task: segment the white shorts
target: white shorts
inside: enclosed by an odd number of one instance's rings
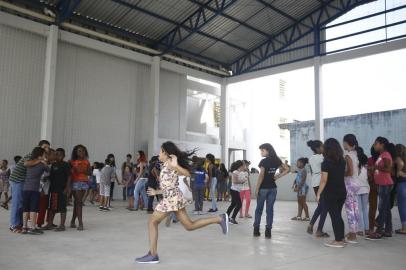
[[[100,195],[103,196],[109,197],[110,195],[110,182],[109,184],[101,183],[100,184]]]

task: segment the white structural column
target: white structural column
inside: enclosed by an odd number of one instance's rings
[[[315,135],[316,139],[323,141],[324,141],[324,130],[323,107],[323,96],[322,73],[322,66],[320,57],[315,57],[314,60],[314,75],[315,97]]]
[[[228,162],[229,156],[228,157],[229,147],[229,95],[227,79],[225,78],[224,78],[221,84],[221,100],[220,104],[221,108],[221,118],[220,137],[221,143],[222,161],[226,166],[227,169],[229,166]]]
[[[52,140],[52,126],[53,122],[54,100],[55,84],[56,66],[57,55],[58,33],[58,26],[54,25],[51,25],[47,37],[46,57],[45,62],[45,73],[44,80],[43,97],[42,108],[41,131],[41,139]]]
[[[157,143],[158,141],[158,133],[159,111],[159,101],[160,79],[160,57],[154,56],[152,59],[151,69],[150,88],[150,115],[151,119],[150,124],[150,128],[148,144],[148,155],[151,156],[155,154],[158,147]]]

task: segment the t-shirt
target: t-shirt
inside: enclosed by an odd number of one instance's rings
[[[47,166],[41,162],[36,165],[31,167],[27,167],[26,174],[26,178],[24,184],[23,190],[26,191],[39,191],[40,189],[40,181],[42,176],[44,172],[48,170],[48,166]]]
[[[309,162],[310,171],[311,175],[311,183],[312,187],[317,187],[320,185],[321,175],[321,165],[324,159],[323,155],[319,154],[314,154],[314,155],[310,157]]]
[[[249,181],[249,173],[246,171],[242,171],[238,173],[238,180],[241,181],[245,181],[245,182],[241,184],[237,184],[239,185],[239,190],[241,191],[250,190]]]
[[[71,174],[72,182],[88,182],[88,175],[86,171],[89,168],[90,164],[88,160],[72,160],[68,163],[70,163],[71,169]],[[76,168],[80,170],[84,172],[77,173],[74,169]]]
[[[261,184],[260,189],[270,189],[278,187],[276,186],[274,177],[277,171],[282,164],[282,161],[278,158],[273,158],[267,157],[263,159],[262,159],[260,163],[259,164],[259,168],[264,168],[265,171],[264,178]]]
[[[376,184],[379,185],[392,185],[393,183],[392,177],[390,172],[384,172],[379,170],[375,170],[374,175],[374,179]],[[388,159],[388,160],[392,161],[392,158],[389,152],[385,151],[386,152],[381,153],[379,157],[375,163],[376,166],[384,166],[384,159]]]
[[[328,173],[327,183],[323,192],[323,196],[329,197],[340,198],[345,198],[347,194],[346,192],[346,188],[344,180],[345,172],[345,168],[346,164],[344,160],[337,163],[331,160],[325,159],[321,166],[321,171]]]
[[[100,184],[101,172],[99,169],[93,169],[93,175],[96,179],[96,183],[99,184]]]
[[[50,181],[51,183],[50,188],[50,192],[54,192],[59,193],[64,191],[67,185],[68,179],[70,175],[71,169],[69,163],[62,161],[63,162],[59,162],[52,164],[50,171]]]
[[[123,180],[126,182],[126,186],[129,187],[133,187],[134,185],[134,181],[135,181],[133,173],[129,172],[123,174]]]
[[[194,179],[195,187],[198,188],[202,188],[206,185],[205,184],[206,173],[204,169],[196,169],[194,172]]]
[[[106,185],[110,184],[112,179],[115,179],[116,175],[115,172],[115,168],[110,166],[111,165],[106,165],[101,171],[101,183]]]
[[[359,187],[359,189],[356,195],[367,194],[370,192],[370,187],[368,181],[368,177],[367,168],[364,166],[362,166],[359,175],[355,179],[356,182]]]
[[[15,166],[15,168],[12,172],[9,180],[15,182],[24,182],[26,178],[27,170],[27,169],[24,164],[24,162],[31,159],[31,154],[28,154],[22,158]]]

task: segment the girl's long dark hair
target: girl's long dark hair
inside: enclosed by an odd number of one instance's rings
[[[235,161],[232,165],[231,164],[230,171],[233,172],[237,170],[242,166],[244,165],[243,161],[239,160]]]
[[[307,146],[310,147],[314,154],[317,154],[317,149],[321,147],[323,143],[319,140],[311,140],[307,142]]]
[[[278,156],[277,157],[276,151],[275,151],[273,146],[269,143],[265,143],[265,144],[260,145],[259,149],[264,149],[268,151],[268,157],[271,158],[272,161],[280,161],[281,164],[282,162]]]
[[[112,166],[112,167],[116,167],[115,158],[114,154],[111,153],[107,155],[107,159],[109,159],[113,158],[114,160],[110,163],[112,164],[108,164]]]
[[[397,156],[396,147],[393,143],[389,143],[387,147],[387,150],[390,154],[393,160],[395,160]]]
[[[332,138],[328,138],[324,143],[324,152],[323,154],[326,159],[332,161],[336,163],[339,163],[344,161],[343,155],[343,151],[339,143],[336,139]]]
[[[371,146],[371,148],[370,153],[372,158],[374,162],[379,158],[380,153],[375,150],[374,146]]]
[[[215,156],[214,155],[209,153],[209,154],[206,155],[206,159],[210,161],[211,164],[215,165]]]
[[[161,147],[164,152],[169,155],[174,155],[177,157],[179,166],[190,171],[194,170],[193,169],[191,164],[192,162],[192,156],[194,156],[196,152],[196,149],[189,151],[181,151],[173,142],[169,141],[162,143]]]
[[[406,147],[402,144],[398,144],[395,146],[396,150],[396,156],[400,158],[403,162],[405,167],[406,165]]]
[[[85,159],[88,159],[89,157],[87,149],[84,145],[80,144],[78,145],[77,145],[73,148],[71,156],[71,160],[77,160],[78,158],[77,151],[80,147],[81,148],[84,150],[85,154]]]
[[[343,141],[347,143],[349,146],[354,147],[355,151],[357,152],[357,156],[359,163],[359,168],[360,170],[362,166],[366,165],[368,161],[367,157],[364,152],[363,148],[360,147],[356,137],[354,134],[347,134],[346,136],[345,134]]]

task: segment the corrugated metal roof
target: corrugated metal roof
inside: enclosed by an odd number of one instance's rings
[[[75,16],[68,18],[74,23],[85,25],[89,22],[88,26],[97,27],[102,24],[104,30],[111,28],[111,33],[119,36],[127,33],[126,37],[137,34],[133,39],[141,41],[140,36],[146,37],[155,42],[155,47],[167,53],[174,51],[178,48],[196,55],[199,60],[205,57],[225,63],[225,68],[234,63],[242,56],[251,52],[279,32],[292,26],[299,20],[319,9],[324,1],[315,0],[224,0],[225,9],[215,13],[217,9],[222,7],[222,0],[81,0],[79,5],[74,10]],[[254,68],[258,68],[290,61],[296,57],[309,55],[308,48],[298,52],[281,55],[265,61]],[[176,44],[162,44],[161,39],[180,26],[182,36],[176,35]],[[60,0],[32,0],[33,8],[43,5],[56,9]],[[309,38],[305,37],[290,46],[297,46],[309,44],[314,41]],[[204,15],[198,22],[194,21],[197,10],[205,10]],[[181,24],[191,18],[197,27],[196,29],[188,23]],[[333,0],[330,6],[339,6],[342,0]],[[26,5],[29,1],[20,1]],[[342,12],[335,9],[336,13]],[[117,28],[124,31],[118,32]],[[191,58],[190,53],[186,57]],[[322,16],[329,16],[329,13]],[[79,20],[79,16],[84,19]],[[20,2],[16,0],[12,2]]]

